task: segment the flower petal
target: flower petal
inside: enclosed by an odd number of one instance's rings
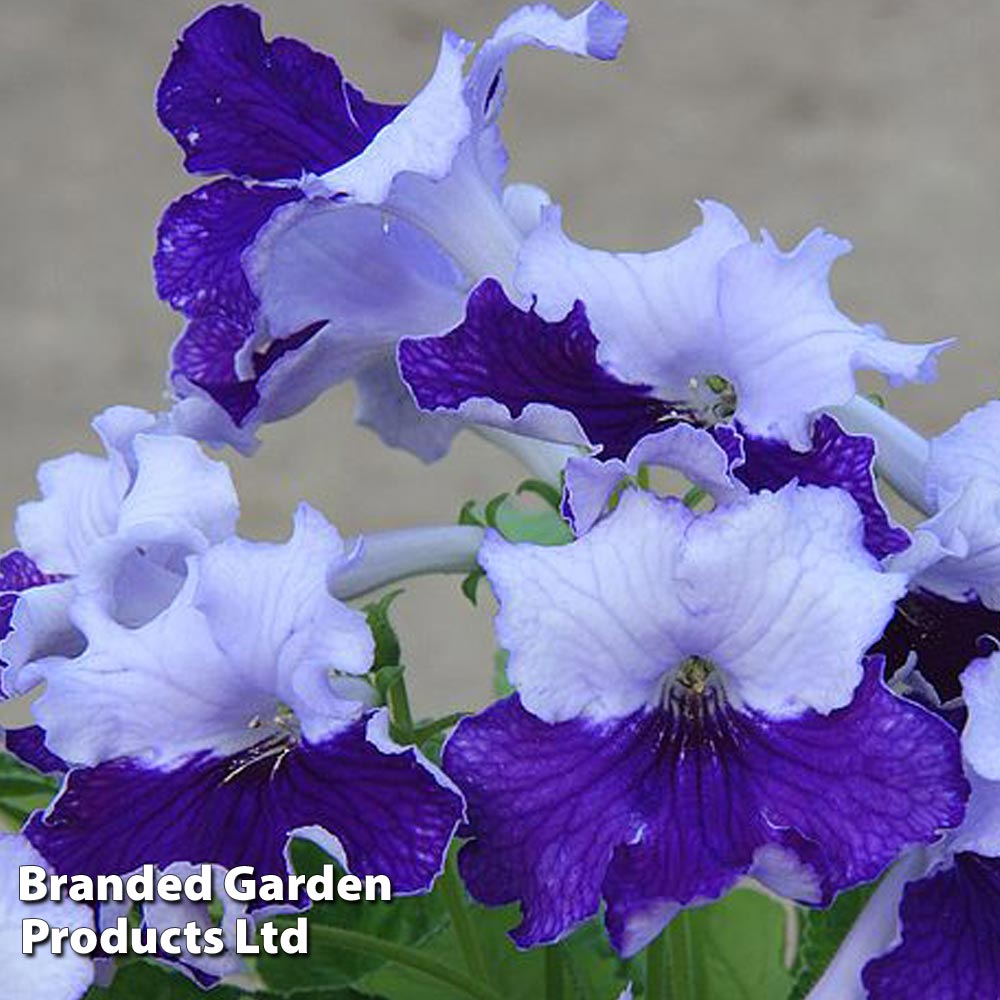
[[[188,318],[221,315],[242,326],[248,336],[252,331],[252,320],[257,303],[244,274],[241,259],[261,228],[278,208],[302,196],[297,189],[250,186],[231,179],[221,179],[199,188],[171,204],[164,214],[158,229],[154,269],[159,296]],[[218,367],[221,361],[213,356],[198,363],[191,357],[189,364],[195,368]]]
[[[804,902],[828,904],[838,890],[875,878],[908,845],[930,842],[961,820],[968,788],[962,775],[960,753],[953,731],[935,716],[891,694],[880,681],[881,663],[872,660],[851,704],[826,716],[811,712],[800,718],[775,723],[758,714],[734,713],[700,727],[679,717],[657,770],[650,775],[645,792],[650,811],[644,836],[618,850],[604,886],[608,902],[607,923],[613,944],[628,955],[645,946],[671,916],[669,908],[715,897],[759,865],[762,849],[774,844],[802,870],[799,885],[770,884]],[[649,917],[663,913],[658,927]]]
[[[93,928],[93,914],[86,905],[65,900],[61,902],[43,901],[26,904],[20,901],[18,883],[20,865],[36,865],[48,868],[46,861],[22,836],[0,833],[0,954],[3,958],[4,994],[9,1000],[76,1000],[85,994],[93,981],[94,967],[90,959],[78,955],[66,947],[62,955],[54,955],[46,943],[36,946],[36,953],[30,957],[22,954],[22,919],[34,918],[45,920],[51,927]]]
[[[777,490],[794,479],[801,484],[840,488],[851,494],[863,514],[865,546],[877,559],[902,551],[910,544],[906,530],[893,525],[878,495],[873,469],[875,446],[873,439],[845,433],[832,417],[822,413],[813,423],[810,449],[804,452],[795,451],[782,442],[748,435],[744,436],[745,463],[734,471],[736,476],[755,492],[762,489]]]
[[[928,501],[934,509],[939,509],[959,497],[966,483],[975,478],[981,478],[1000,483],[1000,458],[997,454],[996,442],[1000,436],[1000,402],[992,401],[965,414],[961,420],[942,434],[931,440],[926,475],[926,492]]]
[[[496,410],[492,424],[553,440],[579,441],[579,432],[572,429],[577,422],[585,435],[584,442],[603,446],[602,455],[621,458],[640,437],[658,428],[670,407],[651,396],[649,386],[624,384],[603,370],[596,360],[596,338],[591,334],[583,306],[579,302],[558,322],[547,323],[533,309],[525,312],[509,301],[500,284],[488,278],[469,295],[464,321],[445,336],[402,341],[399,346],[400,370],[421,409],[456,413],[481,420]],[[482,404],[489,401],[499,405],[486,409]]]
[[[934,688],[941,703],[948,702],[962,694],[958,678],[971,661],[995,648],[1000,641],[1000,614],[986,608],[980,601],[953,601],[915,586],[898,602],[895,614],[871,652],[885,656],[887,663],[887,676],[891,677],[905,667],[913,654],[920,673]]]
[[[510,697],[461,722],[446,744],[443,765],[466,797],[470,840],[459,853],[459,869],[473,897],[489,906],[521,902],[522,922],[511,934],[521,948],[555,940],[598,910],[602,883],[614,849],[639,834],[640,821],[629,794],[642,777],[647,765],[636,732],[643,729],[634,719],[596,724],[577,719],[550,726],[524,710],[516,697]]]
[[[60,872],[78,874],[127,873],[148,862],[163,868],[177,861],[216,864],[226,868],[250,864],[258,876],[288,873],[287,844],[298,830],[313,838],[323,833],[351,873],[388,875],[396,894],[428,890],[442,866],[447,846],[462,814],[462,800],[412,747],[385,753],[367,733],[374,720],[362,719],[324,741],[288,747],[281,752],[228,757],[199,754],[170,769],[159,769],[136,759],[120,758],[93,768],[71,771],[60,796],[45,814],[35,814],[25,832]]]
[[[161,121],[185,152],[185,167],[192,173],[226,173],[263,180],[298,179],[304,172],[321,173],[355,156],[365,148],[377,132],[398,114],[402,107],[369,102],[345,80],[334,60],[293,39],[277,38],[267,43],[262,35],[260,15],[245,6],[217,6],[204,13],[184,31],[157,91],[157,109]]]
[[[742,713],[703,695],[601,724],[581,719],[549,725],[527,713],[512,697],[461,723],[445,748],[445,767],[467,797],[471,840],[460,856],[461,870],[474,896],[490,906],[520,901],[523,920],[512,936],[523,947],[555,940],[597,910],[603,892],[612,944],[627,957],[644,947],[680,908],[718,897],[749,871],[759,875],[781,855],[801,876],[784,890],[810,903],[829,901],[837,890],[875,877],[907,845],[932,841],[961,819],[966,792],[957,737],[943,721],[889,693],[880,680],[881,664],[873,660],[851,705],[825,716],[810,711],[800,718],[775,722],[755,712]]]
[[[741,438],[736,459],[710,434],[683,422],[644,436],[630,451],[625,461],[615,458],[572,457],[566,462],[563,510],[578,535],[587,532],[605,511],[611,497],[626,477],[636,477],[644,465],[667,467],[676,470],[693,483],[709,492],[717,502],[728,502],[744,497],[745,490],[729,469],[743,460]]]
[[[473,45],[448,32],[444,37],[436,70],[427,85],[373,141],[363,153],[321,178],[326,189],[358,203],[379,204],[386,200],[394,180],[402,173],[412,173],[436,181],[448,176],[464,142],[469,139],[497,157],[498,138],[487,131],[501,108],[501,76],[507,56],[521,46],[530,45],[604,59],[614,59],[624,38],[627,18],[605,3],[594,3],[573,17],[565,18],[552,8],[541,4],[522,7],[509,16],[483,45],[466,78],[462,68]]]
[[[888,954],[867,964],[862,979],[871,1000],[959,1000],[1000,995],[1000,861],[962,852],[952,865],[906,887],[901,907],[902,943]]]
[[[708,659],[719,669],[729,697],[775,716],[795,715],[809,706],[823,712],[846,704],[861,677],[860,656],[883,629],[904,586],[904,578],[883,573],[860,545],[860,513],[842,491],[790,487],[697,517],[680,504],[633,491],[626,491],[614,513],[573,544],[553,548],[505,543],[496,533],[488,535],[479,556],[501,604],[496,623],[499,644],[510,652],[508,674],[528,710],[553,723],[583,714],[598,720],[622,716],[659,701],[663,684],[690,655]]]
[[[688,239],[666,250],[648,254],[612,253],[587,249],[572,243],[561,231],[557,211],[548,211],[541,226],[526,240],[515,280],[522,293],[537,295],[539,314],[548,319],[560,317],[578,296],[584,299],[599,346],[599,360],[622,379],[649,384],[673,399],[683,398],[691,380],[716,375],[727,378],[736,389],[736,418],[754,435],[782,438],[798,448],[808,448],[808,416],[819,408],[846,402],[855,394],[854,369],[873,368],[895,381],[932,378],[936,354],[947,344],[907,345],[890,342],[878,328],[858,326],[838,311],[827,288],[831,263],[850,248],[846,242],[817,229],[792,251],[783,253],[765,232],[759,242],[751,241],[739,220],[726,207],[709,201],[701,206],[705,220]]]
[[[375,431],[387,446],[405,449],[425,462],[433,462],[446,454],[454,437],[461,428],[461,422],[445,414],[429,414],[418,409],[409,391],[400,378],[396,362],[391,359],[378,362],[359,372],[355,380],[358,397],[355,419],[356,423]]]

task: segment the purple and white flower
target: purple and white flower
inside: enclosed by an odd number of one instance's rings
[[[264,39],[258,14],[243,6],[220,6],[207,11],[184,32],[159,88],[160,119],[184,150],[186,167],[193,173],[225,175],[170,205],[161,223],[155,265],[159,294],[185,315],[189,324],[173,349],[171,384],[180,401],[175,417],[198,437],[251,450],[258,425],[294,414],[329,386],[354,377],[360,390],[359,418],[387,440],[428,460],[443,454],[458,426],[454,421],[419,414],[395,371],[394,347],[400,337],[440,334],[459,322],[467,292],[488,275],[511,286],[524,236],[536,226],[548,196],[530,185],[502,186],[507,160],[497,125],[504,95],[503,69],[508,54],[527,44],[602,59],[614,58],[624,37],[626,17],[599,1],[570,19],[545,6],[523,7],[507,17],[464,69],[474,45],[447,32],[436,69],[425,87],[406,106],[372,103],[344,79],[335,61],[290,38]]]
[[[171,601],[184,582],[185,558],[233,534],[238,516],[238,501],[227,466],[206,456],[196,441],[171,431],[170,421],[136,408],[111,407],[92,422],[104,446],[105,457],[75,453],[41,464],[38,475],[42,499],[20,505],[14,526],[20,550],[5,557],[0,602],[3,612],[0,658],[7,665],[0,677],[5,695],[21,694],[39,681],[33,665],[49,656],[74,656],[82,650],[83,638],[68,614],[72,602],[79,594],[89,594],[119,621],[130,626],[147,621]]]
[[[472,895],[490,906],[520,901],[523,920],[512,936],[523,947],[557,940],[604,903],[611,943],[627,956],[647,945],[680,908],[716,899],[747,874],[801,903],[826,904],[843,887],[873,879],[909,845],[928,843],[961,820],[967,792],[956,735],[944,721],[891,693],[881,682],[882,662],[863,653],[878,638],[906,584],[904,576],[885,572],[863,545],[863,520],[856,504],[839,490],[791,486],[697,516],[676,501],[626,489],[614,511],[569,546],[514,545],[488,535],[480,558],[499,600],[497,639],[510,653],[508,676],[517,694],[462,722],[445,747],[445,767],[467,797],[470,841],[460,853],[460,868]]]
[[[952,428],[929,441],[889,413],[858,398],[836,415],[848,426],[872,437],[876,443],[876,463],[880,472],[910,504],[927,516],[913,531],[913,546],[891,557],[890,567],[911,577],[910,589],[879,645],[892,671],[906,668],[912,677],[914,668],[942,703],[960,696],[959,675],[972,660],[993,650],[1000,642],[1000,470],[996,444],[1000,430],[1000,404],[991,402],[969,413]]]
[[[336,530],[305,504],[296,513],[293,537],[284,545],[253,543],[232,536],[189,558],[181,589],[165,609],[141,625],[123,625],[95,595],[78,594],[71,607],[72,618],[87,645],[73,660],[52,656],[36,665],[47,686],[33,708],[50,750],[73,765],[54,804],[31,819],[25,833],[58,871],[76,874],[128,873],[149,862],[163,868],[178,862],[253,866],[258,875],[286,873],[290,837],[311,838],[356,874],[388,874],[398,894],[427,890],[440,870],[450,838],[463,813],[462,800],[444,776],[414,749],[397,746],[389,737],[386,711],[372,709],[372,689],[363,676],[371,666],[374,642],[363,615],[330,596],[329,586],[351,558]]]
[[[946,1000],[968,997],[992,997],[1000,994],[1000,653],[973,661],[961,676],[963,699],[968,715],[961,738],[966,773],[972,789],[964,822],[938,845],[909,852],[884,879],[811,996],[812,1000]]]
[[[88,906],[70,901],[57,902],[45,901],[27,904],[19,899],[19,866],[24,865],[46,865],[45,861],[26,839],[19,835],[0,833],[0,955],[4,976],[3,993],[7,1000],[77,1000],[87,992],[94,978],[94,966],[90,959],[73,953],[67,946],[62,955],[56,955],[45,945],[38,945],[35,955],[25,956],[22,952],[22,920],[30,918],[45,920],[53,927],[94,928],[93,912]]]
[[[520,295],[533,297],[530,310],[493,284],[470,299],[465,321],[445,337],[401,342],[401,370],[421,408],[491,419],[530,433],[567,433],[568,425],[605,456],[623,458],[635,443],[662,424],[683,421],[706,427],[731,420],[755,437],[776,438],[801,451],[810,448],[810,415],[854,397],[856,369],[874,369],[894,382],[931,379],[936,355],[947,344],[907,345],[889,340],[880,328],[851,322],[833,303],[828,284],[830,267],[850,247],[846,241],[816,229],[794,251],[782,252],[766,232],[755,241],[728,207],[706,201],[701,225],[683,242],[653,254],[613,253],[579,247],[563,235],[558,210],[549,208],[521,250],[515,284]],[[531,407],[544,407],[550,425],[555,410],[564,416],[554,427],[525,418]]]

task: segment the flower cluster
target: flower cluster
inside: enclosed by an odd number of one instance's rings
[[[258,15],[244,6],[215,6],[184,30],[157,92],[159,118],[183,150],[188,171],[215,177],[168,207],[158,228],[156,290],[185,320],[168,365],[172,405],[162,414],[114,406],[93,421],[105,455],[72,454],[40,466],[40,497],[17,511],[17,548],[0,561],[0,695],[31,700],[34,725],[5,732],[6,751],[60,783],[56,796],[0,842],[0,938],[11,996],[70,1000],[113,973],[109,959],[21,962],[14,868],[22,862],[89,876],[202,865],[287,875],[293,840],[308,840],[350,873],[389,875],[395,894],[430,894],[457,840],[460,880],[478,904],[520,908],[511,936],[521,950],[556,944],[596,917],[622,960],[647,950],[648,972],[632,974],[637,995],[660,1000],[657,941],[678,918],[750,883],[809,911],[829,908],[855,887],[878,885],[829,966],[811,971],[814,999],[1000,996],[1000,414],[990,402],[930,442],[858,392],[856,371],[876,371],[893,383],[930,380],[944,343],[907,345],[842,314],[829,291],[829,270],[850,244],[819,229],[788,251],[717,202],[701,203],[702,222],[685,240],[654,253],[614,253],[573,243],[545,190],[504,181],[507,158],[499,127],[508,57],[525,45],[609,61],[624,42],[625,15],[600,1],[569,18],[543,5],[517,9],[478,47],[448,32],[428,84],[405,105],[369,101],[328,57],[291,38],[266,39]],[[299,505],[289,540],[275,545],[238,536],[239,503],[227,467],[201,445],[254,451],[261,425],[289,417],[344,380],[358,385],[358,421],[427,462],[442,458],[457,431],[471,426],[550,474],[531,488],[554,501],[544,540],[488,517],[346,541],[316,508]],[[414,725],[379,623],[349,602],[410,574],[471,570],[486,577],[498,604],[495,633],[506,658],[503,696],[478,713]],[[169,960],[205,987],[241,969],[238,961],[187,955]],[[888,485],[925,518],[909,530],[893,521],[879,492]],[[470,996],[494,997],[472,946],[469,977],[447,980]],[[100,928],[120,913],[75,905],[60,922]],[[469,914],[451,913],[458,938],[469,947]],[[305,908],[306,900],[255,910],[257,917]],[[141,919],[152,927],[168,916],[147,905]]]

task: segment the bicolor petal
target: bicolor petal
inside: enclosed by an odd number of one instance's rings
[[[825,712],[847,704],[861,676],[860,655],[880,634],[905,586],[904,578],[883,573],[860,545],[860,512],[844,493],[819,489],[791,487],[698,517],[678,503],[627,490],[614,513],[570,545],[551,548],[506,543],[494,534],[488,536],[479,556],[501,604],[496,624],[499,643],[511,652],[508,674],[528,710],[553,723],[582,715],[598,720],[621,716],[654,704],[692,657],[709,664],[730,699],[776,716],[794,715],[809,707]]]
[[[147,862],[164,868],[176,862],[211,863],[227,868],[250,864],[258,876],[288,874],[288,840],[298,833],[328,849],[351,873],[388,875],[395,892],[402,894],[427,891],[441,869],[448,843],[462,815],[462,799],[414,748],[385,750],[384,722],[376,715],[360,719],[319,743],[261,745],[230,757],[203,752],[161,768],[141,759],[120,757],[94,767],[72,770],[60,795],[46,812],[35,814],[25,832],[59,872],[95,875],[131,872]]]
[[[966,793],[957,741],[945,722],[891,694],[880,682],[880,663],[872,661],[851,705],[825,716],[810,712],[795,720],[774,721],[754,712],[739,712],[710,696],[676,693],[667,704],[603,723],[580,718],[550,725],[525,711],[516,697],[508,699],[461,723],[445,748],[445,767],[467,797],[471,840],[460,853],[460,868],[473,895],[489,906],[520,901],[523,921],[512,934],[522,948],[556,940],[596,911],[603,896],[612,944],[627,956],[646,946],[681,907],[717,898],[746,873],[775,875],[777,858],[783,857],[782,874],[798,869],[796,884],[771,880],[772,887],[810,904],[829,900],[838,889],[875,877],[906,844],[928,842],[960,820]],[[894,754],[906,747],[905,768]]]

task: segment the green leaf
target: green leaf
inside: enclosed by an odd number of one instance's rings
[[[365,605],[363,609],[375,640],[375,656],[373,669],[377,670],[385,666],[399,664],[401,659],[401,649],[399,640],[390,619],[390,609],[395,600],[403,593],[403,589],[396,589],[383,595],[376,601]]]
[[[92,987],[85,996],[85,1000],[151,1000],[205,1000],[209,997],[213,1000],[283,1000],[284,994],[271,992],[249,991],[232,986],[223,985],[206,992],[182,974],[172,971],[161,965],[139,960],[120,965],[111,984],[106,988]],[[371,1000],[370,995],[364,995],[349,989],[331,989],[317,984],[315,989],[301,995],[303,1000]]]
[[[478,566],[462,579],[461,590],[464,596],[476,607],[478,603],[478,587],[481,580],[485,577],[485,572]]]
[[[507,931],[518,923],[518,907],[512,906],[496,909],[488,909],[470,902],[471,916],[482,948],[492,987],[506,1000],[538,1000],[545,996],[545,971],[544,948],[520,952],[507,937]],[[581,928],[560,946],[567,964],[567,978],[574,988],[579,981],[588,992],[567,990],[567,1000],[611,1000],[619,994],[629,979],[627,967],[610,949],[599,924],[594,922]],[[358,982],[356,988],[390,1000],[468,1000],[459,990],[414,977],[413,973],[393,963],[388,963]],[[458,966],[459,943],[450,924],[421,944],[421,949],[439,960]]]
[[[392,687],[401,680],[404,674],[404,668],[399,662],[381,667],[374,675],[374,683],[383,704],[388,702]]]
[[[483,527],[487,526],[478,512],[478,501],[470,499],[463,504],[458,517],[458,524],[468,526]]]
[[[492,498],[486,505],[485,510],[485,520],[487,525],[491,527],[497,527],[497,518],[499,509],[505,504],[509,497],[509,493],[502,493]]]
[[[786,1000],[793,979],[783,962],[787,910],[780,904],[755,890],[741,889],[732,892],[719,902],[685,912],[682,917],[687,923],[691,941],[689,979],[693,987],[693,995],[718,1000]]]
[[[401,897],[385,902],[367,902],[353,903],[340,900],[313,904],[308,914],[310,927],[321,925],[343,928],[401,944],[419,944],[442,927],[446,920],[443,903],[437,894],[423,896]],[[296,996],[321,984],[327,988],[341,990],[351,987],[385,963],[381,958],[344,949],[324,946],[321,935],[310,933],[308,955],[261,956],[257,961],[257,971],[267,987],[277,992]],[[296,839],[291,846],[295,871],[300,874],[317,874],[332,860],[316,846]],[[294,926],[295,917],[283,917],[276,920],[279,926]]]
[[[517,542],[528,542],[541,545],[563,545],[573,540],[572,531],[557,509],[547,505],[540,508],[536,502],[532,507],[516,499],[509,499],[495,510],[495,526],[508,541]]]
[[[840,894],[829,908],[824,910],[801,910],[801,917],[799,945],[793,969],[794,983],[789,1000],[800,1000],[805,997],[824,972],[861,911],[873,893],[877,883],[872,883]]]
[[[506,671],[509,655],[508,651],[499,648],[494,655],[493,688],[497,697],[506,697],[514,692],[514,688],[509,682]]]
[[[558,513],[560,511],[562,498],[560,491],[550,483],[537,479],[528,479],[521,483],[516,491],[518,495],[529,492],[537,495]]]
[[[57,790],[58,782],[54,777],[43,775],[19,761],[16,757],[4,751],[0,751],[0,830],[4,827],[20,827],[34,810],[46,806]]]

